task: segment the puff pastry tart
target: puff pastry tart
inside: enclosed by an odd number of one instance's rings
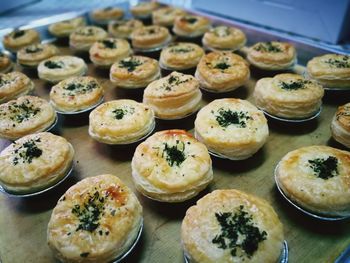
[[[219,99],[213,101],[201,109],[197,115],[195,122],[195,135],[197,139],[205,144],[210,151],[222,157],[234,160],[238,160],[247,159],[259,150],[263,146],[267,139],[268,135],[268,130],[267,121],[262,111],[258,110],[254,105],[247,101],[233,98]]]
[[[85,20],[83,17],[78,17],[76,18],[75,18],[59,22],[52,24],[48,27],[49,32],[56,37],[60,38],[67,37],[72,33],[78,28],[80,27],[84,27],[86,25],[86,21]]]
[[[307,71],[310,77],[316,80],[321,84],[327,87],[332,88],[338,87],[339,88],[350,88],[350,56],[348,55],[330,54],[326,54],[326,55],[315,57],[307,63]]]
[[[182,222],[181,231],[181,238],[185,256],[190,263],[238,262],[261,263],[274,263],[279,262],[279,257],[283,247],[284,234],[283,233],[283,226],[271,205],[265,200],[239,190],[231,189],[227,190],[216,190],[197,201],[197,204],[188,209]]]
[[[105,39],[108,35],[106,31],[103,29],[99,27],[93,26],[85,26],[83,27],[77,28],[74,32],[70,34],[69,39],[69,44],[72,49],[79,51],[88,51],[94,42]]]
[[[256,84],[254,92],[254,96],[257,107],[275,116],[292,119],[300,119],[309,117],[315,114],[319,109],[322,103],[322,98],[324,94],[324,91],[322,86],[313,81],[307,80],[300,76],[301,75],[285,73],[276,75],[272,78],[261,78]]]
[[[27,76],[20,72],[9,72],[11,73],[4,74],[0,74],[0,103],[3,103],[15,98],[25,95],[31,92],[34,88],[34,84]]]
[[[109,101],[99,106],[90,113],[89,120],[89,133],[92,138],[100,142],[108,144],[127,144],[135,142],[143,138],[153,131],[155,126],[154,113],[151,107],[144,104],[131,100],[125,99]]]
[[[135,17],[137,18],[144,19],[150,17],[153,11],[157,9],[159,7],[159,3],[155,2],[141,2],[136,5],[132,6],[130,9],[131,14]]]
[[[97,66],[102,67],[110,67],[113,63],[118,61],[131,55],[132,51],[129,44],[127,40],[123,39],[107,38],[108,39],[101,40],[94,43],[91,47],[89,51],[90,56],[90,60]]]
[[[109,23],[108,26],[108,32],[111,36],[119,38],[130,38],[130,36],[134,29],[138,28],[143,27],[143,25],[142,21],[135,19],[130,19],[128,20],[114,21]]]
[[[107,8],[93,10],[90,14],[90,16],[94,22],[101,24],[106,24],[110,21],[122,19],[124,15],[124,10],[120,8],[116,7],[105,7]]]
[[[64,177],[71,168],[74,155],[74,150],[71,144],[64,138],[47,132],[43,132],[25,136],[11,144],[0,153],[0,183],[5,190],[10,193],[16,194],[33,193],[44,189],[54,184]]]
[[[51,105],[45,100],[41,98],[33,96],[23,96],[16,99],[0,105],[0,138],[5,138],[11,140],[15,140],[26,135],[43,131],[47,130],[56,120],[56,113]]]
[[[167,28],[165,27],[154,25],[150,25],[152,26],[146,26],[138,28],[133,31],[131,35],[132,46],[135,48],[144,50],[158,48],[163,46],[169,42],[171,40],[171,36]]]
[[[41,62],[38,66],[38,74],[39,78],[47,81],[53,83],[57,83],[60,81],[73,76],[81,76],[86,74],[87,70],[87,66],[83,59],[73,56],[55,56]]]
[[[27,29],[29,30],[15,30],[8,34],[4,36],[3,40],[3,44],[6,49],[12,52],[16,52],[20,49],[26,46],[40,42],[40,36],[38,32],[36,30],[32,29]]]
[[[183,37],[187,37],[189,38],[201,36],[210,28],[211,24],[210,20],[204,17],[192,15],[186,15],[182,16],[177,16],[174,22],[173,32],[177,35]]]
[[[244,33],[239,29],[234,27],[222,26],[218,26],[211,29],[204,34],[202,42],[203,42],[203,45],[209,49],[221,51],[224,50],[230,50],[234,51],[240,49],[245,45],[246,41],[246,37]]]
[[[157,60],[148,57],[142,56],[131,56],[113,64],[110,70],[110,80],[119,87],[132,89],[135,88],[141,88],[145,87],[154,80],[159,79],[161,75],[159,65]]]
[[[102,86],[98,82],[95,78],[87,76],[83,77],[72,77],[64,80],[60,82],[51,88],[50,95],[50,101],[53,106],[57,110],[63,113],[69,113],[81,111],[89,109],[98,104],[103,98],[104,90]]]
[[[315,213],[331,216],[350,216],[350,186],[349,182],[350,170],[350,153],[346,151],[342,151],[328,146],[308,146],[290,152],[283,157],[276,168],[276,180],[285,195],[298,204],[306,209]]]
[[[204,53],[204,51],[199,45],[192,43],[180,42],[175,43],[171,43],[166,47],[162,49],[160,56],[159,62],[161,67],[165,69],[172,70],[184,70],[196,67]]]
[[[49,44],[34,44],[23,48],[18,51],[17,56],[17,60],[18,64],[19,64],[26,67],[36,67],[42,61],[58,54],[59,52],[55,45]]]
[[[210,157],[206,148],[203,144],[199,142],[190,134],[183,130],[165,130],[154,134],[136,148],[132,161],[132,176],[137,190],[147,197],[156,200],[164,202],[182,202],[195,196],[207,186],[213,179],[212,165]]]
[[[108,174],[104,174],[98,176],[86,178],[69,188],[64,195],[60,198],[51,215],[47,231],[47,238],[48,244],[55,256],[62,262],[79,263],[83,262],[88,263],[96,262],[103,263],[111,262],[125,253],[136,240],[142,225],[142,207],[134,194],[118,177]]]
[[[334,116],[331,123],[331,127],[332,135],[335,140],[349,148],[350,148],[350,103],[347,103],[347,104],[340,106]]]
[[[288,43],[284,42],[270,41],[272,42],[259,42],[254,45],[248,49],[247,60],[253,65],[258,68],[265,70],[283,70],[290,69],[296,62],[296,57],[297,59],[296,52],[294,46]]]
[[[199,81],[192,76],[179,73],[174,71],[166,77],[156,80],[149,84],[144,91],[143,102],[154,109],[156,117],[163,119],[177,119],[185,117],[199,109],[201,101],[202,94],[199,88]]]
[[[10,71],[13,67],[13,64],[9,56],[0,51],[0,73],[6,73]]]
[[[173,25],[174,23],[175,18],[178,16],[182,16],[186,14],[187,13],[183,10],[179,8],[169,7],[162,7],[164,8],[160,8],[152,12],[152,18],[153,24],[157,25],[164,26],[168,27]]]
[[[225,92],[234,90],[243,85],[248,81],[250,76],[250,72],[248,64],[242,57],[231,52],[212,52],[203,56],[200,61],[197,67],[195,74],[196,78],[200,81],[201,87],[206,90],[212,92]]]

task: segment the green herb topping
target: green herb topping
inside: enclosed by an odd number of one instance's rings
[[[14,39],[15,38],[18,38],[23,36],[26,32],[23,30],[15,30],[12,35]]]
[[[192,17],[188,16],[190,17],[185,17],[181,18],[181,21],[184,22],[192,24],[196,23],[198,19],[196,17]]]
[[[337,112],[336,117],[338,121],[342,116],[346,117],[350,116],[350,103],[349,105],[345,105],[343,106],[343,110],[339,112]],[[1,78],[0,80],[0,86],[1,84]]]
[[[36,45],[32,46],[30,46],[25,49],[25,52],[28,53],[35,53],[43,51],[44,50],[40,47]]]
[[[194,51],[194,48],[190,46],[184,46],[184,45],[182,46],[178,43],[173,43],[175,44],[170,44],[169,47],[170,47],[169,52],[172,53],[188,53]]]
[[[81,253],[80,256],[81,257],[85,258],[89,256],[88,255],[91,253],[87,252],[83,252],[85,253]]]
[[[305,80],[296,80],[298,81],[286,82],[280,81],[279,84],[280,88],[281,88],[285,90],[296,90],[305,88],[305,84],[308,84],[312,82]]]
[[[64,67],[64,63],[61,61],[57,61],[57,62],[49,60],[45,62],[44,65],[46,67],[50,69],[55,69],[62,68]]]
[[[248,112],[244,112],[240,111],[239,112],[228,109],[220,108],[218,111],[218,115],[216,115],[216,119],[220,126],[225,128],[229,126],[230,125],[235,125],[241,128],[245,128],[246,126],[246,121],[253,118],[248,115]],[[212,113],[214,113],[213,110]]]
[[[77,30],[75,33],[79,35],[88,36],[90,36],[94,34],[94,29],[92,28],[82,28],[81,30]]]
[[[105,39],[105,40],[100,41],[104,46],[105,48],[114,49],[116,48],[116,44],[115,41],[109,39]]]
[[[231,34],[230,33],[229,27],[225,26],[221,26],[219,27],[218,27],[212,30],[212,32],[216,35],[214,36],[221,37],[225,37]]]
[[[4,86],[11,83],[10,77],[9,79],[5,74],[1,74],[3,75],[0,75],[0,89],[3,85]]]
[[[230,67],[230,65],[225,62],[221,62],[219,63],[215,65],[214,64],[214,68],[219,69],[223,71],[226,69]]]
[[[16,123],[21,123],[26,120],[28,120],[33,117],[42,110],[39,108],[34,107],[28,99],[25,100],[25,101],[18,105],[16,101],[8,106],[8,112],[0,112],[0,116],[4,116],[8,114],[9,112],[9,118],[13,121],[18,122]]]
[[[93,80],[86,84],[78,83],[73,83],[75,82],[67,83],[69,84],[65,86],[62,88],[68,91],[66,92],[64,92],[63,95],[68,96],[74,96],[80,94],[84,94],[88,93],[97,88],[98,88],[98,84],[97,82]]]
[[[274,44],[271,42],[266,42],[264,43],[260,43],[253,48],[257,51],[265,52],[276,53],[282,52],[282,50],[278,45]]]
[[[221,228],[220,234],[216,235],[211,242],[219,248],[224,249],[230,249],[231,254],[233,257],[237,256],[237,252],[243,256],[243,253],[250,258],[258,248],[260,242],[266,240],[267,235],[266,231],[260,231],[258,227],[254,226],[254,222],[252,222],[252,216],[247,213],[244,209],[244,206],[241,205],[237,212],[233,213],[229,212],[219,213],[215,213],[215,216]]]
[[[77,204],[72,209],[72,214],[74,214],[79,219],[79,223],[77,228],[76,231],[82,230],[92,232],[98,228],[100,224],[99,221],[101,216],[105,213],[102,211],[106,208],[104,208],[105,197],[101,196],[100,195],[98,191],[96,191],[93,195],[89,195],[88,200],[81,206]]]
[[[181,141],[181,142],[178,140],[176,140],[176,144],[172,146],[166,143],[163,144],[164,146],[162,153],[162,158],[165,158],[169,165],[170,166],[175,166],[173,165],[179,166],[185,161],[186,157],[185,152],[184,154],[185,148],[185,143]]]
[[[132,59],[125,59],[120,61],[119,63],[119,67],[124,68],[125,68],[130,72],[134,71],[136,68],[137,67],[143,64],[142,62],[134,58],[130,58]]]
[[[333,59],[329,59],[324,62],[328,64],[333,68],[350,68],[350,56],[346,56],[346,55],[339,58]]]
[[[135,109],[134,107],[128,107],[126,106],[122,108],[118,108],[112,111],[112,112],[114,115],[115,119],[119,120],[123,119],[125,115],[132,115],[134,113]]]
[[[22,145],[14,150],[15,157],[13,159],[13,164],[16,165],[20,162],[25,163],[32,163],[32,160],[41,156],[42,154],[42,150],[37,146],[36,142],[41,142],[40,138],[36,138],[38,139],[31,139],[22,144]]]
[[[187,78],[180,80],[179,76],[175,76],[171,74],[168,78],[167,80],[168,81],[162,84],[161,88],[167,90],[165,91],[170,91],[176,86],[180,85],[180,84],[188,82],[191,79]]]
[[[338,170],[337,163],[338,165],[338,160],[336,157],[330,156],[326,159],[322,158],[318,158],[313,160],[309,160],[308,163],[309,163],[311,168],[316,176],[325,180],[326,180],[333,177],[338,175]]]

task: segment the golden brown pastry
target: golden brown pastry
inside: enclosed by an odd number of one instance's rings
[[[20,49],[26,46],[40,42],[40,36],[38,32],[36,30],[32,29],[29,29],[25,30],[15,30],[8,34],[4,36],[3,40],[3,44],[6,49],[12,52],[16,52]]]
[[[83,26],[85,27],[80,27],[76,29],[73,33],[70,34],[69,39],[69,44],[72,49],[79,51],[88,51],[94,42],[105,39],[108,35],[106,31],[103,29],[99,27],[93,26]]]
[[[155,126],[154,113],[151,107],[144,104],[128,99],[123,99],[119,100],[115,100],[106,102],[99,106],[90,113],[89,120],[89,133],[92,138],[100,142],[108,144],[129,144],[138,141],[152,132]]]
[[[204,34],[202,42],[204,46],[208,48],[208,49],[220,51],[223,50],[230,50],[234,51],[240,49],[245,45],[246,41],[246,37],[244,33],[239,29],[234,27],[222,26],[218,26],[211,29]]]
[[[250,72],[248,64],[242,57],[231,52],[212,52],[202,57],[197,67],[195,74],[196,77],[200,82],[202,88],[211,92],[224,92],[231,91],[245,84],[248,80],[250,76]]]
[[[326,54],[326,55],[315,57],[307,63],[307,71],[310,77],[316,80],[321,84],[327,87],[332,88],[338,87],[339,88],[350,88],[350,56],[348,55],[330,54]]]
[[[159,79],[161,75],[159,66],[157,60],[148,57],[140,56],[133,56],[123,59],[118,62],[113,64],[110,71],[110,80],[118,87],[133,89],[134,88],[141,88],[145,87],[154,80]]]
[[[160,56],[159,62],[161,67],[165,69],[174,70],[184,70],[196,67],[204,53],[204,51],[199,45],[192,43],[180,42],[175,43],[171,43],[166,47],[162,49]]]
[[[106,24],[110,21],[122,19],[124,15],[124,10],[120,8],[116,7],[108,7],[101,9],[97,9],[93,10],[90,14],[90,16],[94,22],[101,24]]]
[[[350,103],[347,103],[347,104],[340,106],[334,116],[331,123],[331,129],[333,138],[338,142],[344,145],[349,148],[350,148]]]
[[[64,113],[70,113],[90,109],[100,103],[103,97],[104,91],[103,87],[101,86],[95,78],[87,76],[83,77],[72,77],[64,80],[60,82],[51,88],[50,95],[50,102],[54,107],[57,110]]]
[[[155,2],[139,2],[138,4],[131,7],[130,10],[131,13],[134,17],[142,19],[150,17],[153,11],[157,9],[159,7],[159,3]]]
[[[199,81],[190,75],[187,75],[174,71],[170,75],[150,83],[144,91],[143,102],[148,105],[154,110],[156,117],[163,119],[179,119],[185,117],[199,109],[201,101],[202,94],[199,88]]]
[[[36,67],[42,61],[58,54],[59,52],[55,45],[49,44],[34,44],[23,48],[18,51],[17,56],[17,61],[20,65],[28,67]]]
[[[195,135],[197,139],[205,144],[210,151],[219,156],[233,160],[238,160],[247,159],[259,150],[263,146],[267,139],[269,133],[266,119],[262,111],[258,110],[254,105],[247,101],[233,98],[219,99],[213,101],[201,109],[198,113],[195,122]]]
[[[80,27],[84,27],[86,24],[85,18],[81,17],[76,17],[78,18],[75,18],[59,22],[49,25],[48,29],[50,33],[56,37],[62,38],[63,37],[67,37],[72,33],[78,28]]]
[[[152,12],[152,20],[154,25],[166,26],[167,27],[172,26],[174,23],[175,18],[178,16],[182,16],[186,14],[187,13],[183,10],[179,8],[176,8],[168,6],[169,7],[166,7],[160,8]]]
[[[95,42],[91,47],[89,51],[90,56],[90,60],[97,66],[102,67],[110,67],[114,63],[131,55],[132,51],[128,41],[124,39],[106,38],[106,39]]]
[[[248,49],[247,60],[253,65],[258,68],[265,70],[281,70],[290,69],[296,62],[296,51],[293,45],[285,42],[270,41],[272,42],[259,42],[254,45]]]
[[[87,70],[87,66],[83,59],[73,56],[55,56],[41,62],[38,66],[38,74],[39,78],[47,81],[52,83],[56,83],[67,78],[75,76],[81,76],[86,74]]]
[[[272,206],[265,200],[245,192],[233,189],[216,190],[197,201],[197,204],[188,209],[182,222],[181,231],[181,238],[185,256],[189,263],[239,262],[256,263],[274,263],[279,262],[279,257],[282,251],[284,238],[283,231],[283,226]]]
[[[57,117],[56,113],[51,105],[45,100],[41,98],[33,96],[23,96],[16,99],[0,105],[0,138],[5,138],[11,140],[15,140],[26,135],[43,131],[47,130],[55,121]]]
[[[173,32],[177,35],[183,37],[190,37],[188,38],[200,36],[204,34],[210,28],[211,24],[210,20],[206,18],[201,16],[189,15],[186,15],[182,16],[177,16],[174,22]]]
[[[29,93],[33,90],[34,90],[34,84],[27,76],[20,72],[9,72],[11,73],[4,74],[0,74],[0,104],[16,98]]]
[[[0,73],[6,73],[10,71],[13,67],[13,64],[9,56],[0,51]]]
[[[189,199],[195,196],[207,186],[213,179],[211,160],[206,147],[195,139],[192,135],[183,130],[165,130],[154,134],[136,148],[132,161],[132,176],[137,190],[147,197],[160,201],[167,202],[181,202]]]
[[[330,216],[350,216],[350,186],[349,182],[350,170],[350,153],[346,151],[342,151],[328,146],[308,146],[292,151],[285,155],[279,163],[276,169],[276,181],[286,196],[299,205],[312,212]]]
[[[171,36],[167,28],[155,25],[151,25],[153,26],[146,26],[138,28],[133,31],[131,35],[132,46],[135,48],[144,50],[162,47],[166,44],[171,40]]]
[[[0,183],[7,192],[15,194],[20,194],[33,193],[44,189],[54,184],[62,179],[71,169],[74,155],[74,150],[71,144],[64,138],[47,132],[43,132],[25,136],[11,144],[0,153]]]
[[[138,28],[143,27],[143,25],[142,21],[135,19],[130,19],[128,20],[114,21],[109,23],[108,26],[108,32],[111,36],[119,38],[130,38],[130,36],[134,29]]]
[[[133,244],[136,240],[142,226],[142,207],[134,194],[118,177],[108,174],[104,174],[98,176],[86,178],[69,188],[66,192],[59,200],[56,206],[53,210],[48,226],[47,233],[47,238],[48,244],[55,256],[60,262],[81,263],[112,262],[117,258],[125,253]]]
[[[261,78],[256,84],[253,96],[254,96],[257,107],[275,116],[292,119],[301,119],[309,117],[315,114],[320,109],[324,92],[323,87],[315,82],[304,79],[301,75],[286,73],[276,75],[272,78]]]

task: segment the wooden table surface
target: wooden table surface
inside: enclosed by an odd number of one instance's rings
[[[189,201],[178,204],[167,204],[150,200],[137,193],[144,210],[144,229],[139,243],[125,262],[183,262],[180,235],[181,222],[187,209],[201,197],[212,190],[232,188],[242,190],[266,199],[271,203],[283,223],[285,238],[289,243],[289,262],[332,262],[350,243],[350,222],[322,222],[301,213],[284,200],[276,189],[273,173],[276,164],[287,152],[308,145],[328,145],[343,148],[332,140],[329,127],[331,119],[335,112],[337,105],[344,104],[349,96],[326,94],[322,112],[318,119],[305,124],[285,124],[269,120],[270,135],[267,142],[259,152],[247,160],[241,161],[229,161],[213,157],[214,180],[203,193]],[[47,226],[52,210],[60,196],[73,184],[86,177],[109,173],[117,175],[135,192],[131,177],[131,169],[130,162],[136,145],[125,146],[121,147],[104,145],[93,140],[88,134],[88,114],[81,116],[71,116],[60,119],[58,133],[71,142],[76,151],[74,171],[68,179],[56,188],[40,196],[29,198],[13,198],[0,194],[0,257],[3,263],[37,263],[56,262],[46,243],[46,234]],[[142,91],[131,91],[114,88],[108,79],[109,70],[97,70],[90,62],[88,75],[95,76],[106,89],[105,101],[122,98],[142,100]],[[252,101],[252,93],[256,79],[264,76],[254,70],[247,86],[224,95],[211,95],[204,92],[203,105],[219,97],[235,97]],[[180,128],[192,131],[195,115],[179,121],[157,121],[156,130]],[[47,99],[51,85],[39,80],[35,72],[23,71],[31,77],[36,85],[36,94]],[[68,48],[61,47],[62,54],[72,54]],[[0,151],[6,141],[0,139]]]

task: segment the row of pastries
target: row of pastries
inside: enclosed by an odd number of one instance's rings
[[[72,167],[74,152],[72,145],[64,138],[45,131],[52,125],[57,117],[55,111],[67,113],[90,109],[88,133],[93,139],[106,144],[128,144],[147,138],[137,146],[131,161],[131,174],[136,190],[148,198],[163,202],[182,202],[196,196],[213,181],[214,175],[210,154],[234,160],[247,159],[258,151],[268,139],[269,129],[263,110],[273,115],[291,119],[309,117],[319,109],[324,93],[322,85],[349,87],[349,57],[334,54],[314,58],[308,64],[308,75],[316,80],[309,80],[300,75],[287,73],[261,79],[257,82],[254,92],[255,105],[245,100],[230,98],[214,100],[203,108],[201,89],[211,92],[224,92],[236,89],[247,83],[250,77],[249,63],[264,70],[287,70],[296,63],[296,52],[292,44],[277,42],[260,42],[249,48],[247,59],[228,51],[218,53],[217,49],[239,49],[246,44],[244,33],[237,29],[225,26],[209,29],[210,21],[204,18],[185,14],[176,9],[156,9],[159,5],[153,2],[139,5],[131,10],[135,17],[143,18],[153,15],[153,21],[157,26],[141,27],[122,36],[131,35],[132,46],[141,49],[167,44],[161,51],[159,61],[145,56],[131,56],[132,50],[126,39],[108,38],[107,33],[98,27],[85,26],[85,22],[80,18],[50,26],[50,32],[61,31],[63,36],[70,36],[70,46],[74,49],[89,51],[91,60],[95,65],[110,68],[110,81],[120,88],[144,88],[142,104],[130,99],[108,101],[100,105],[105,90],[95,78],[86,75],[87,66],[83,59],[73,56],[57,56],[58,50],[52,45],[35,44],[17,51],[18,64],[30,64],[25,58],[35,53],[50,54],[45,57],[35,55],[39,78],[54,83],[50,92],[50,103],[38,97],[26,95],[34,89],[34,83],[21,72],[13,72],[0,75],[0,137],[16,141],[0,153],[0,184],[9,192],[15,194],[28,193],[44,189],[62,179]],[[104,174],[82,180],[70,188],[59,200],[48,223],[47,241],[55,256],[63,262],[108,262],[122,256],[137,239],[142,227],[142,206],[135,195],[116,175]],[[187,262],[224,262],[243,259],[247,262],[277,262],[283,248],[283,226],[271,205],[259,197],[234,189],[214,191],[198,200],[196,205],[189,208],[181,226],[182,244]],[[350,173],[350,153],[325,146],[311,146],[292,151],[282,158],[276,169],[277,181],[287,196],[300,205],[314,212],[334,216],[350,215],[349,189],[344,181]],[[349,104],[340,107],[332,120],[332,134],[336,140],[349,147]],[[194,124],[194,135],[182,130],[164,130],[151,135],[156,123],[155,118],[171,120],[181,119],[198,111]],[[215,51],[206,54],[200,45],[188,42],[168,43],[170,34],[167,28],[175,21],[174,31],[178,36],[196,37],[204,34],[203,44]],[[124,14],[115,7],[90,13],[94,20],[103,22],[112,18],[120,19]],[[170,22],[161,19],[162,14],[174,14]],[[194,77],[182,71],[195,68]],[[162,78],[161,69],[173,72]],[[23,171],[32,171],[27,176],[23,179]],[[71,31],[70,22],[79,29]],[[325,189],[316,195],[314,189]],[[131,26],[137,26],[137,20],[133,20]],[[101,38],[86,41],[91,36]],[[108,25],[121,25],[116,21]],[[40,38],[32,36],[35,42]]]

